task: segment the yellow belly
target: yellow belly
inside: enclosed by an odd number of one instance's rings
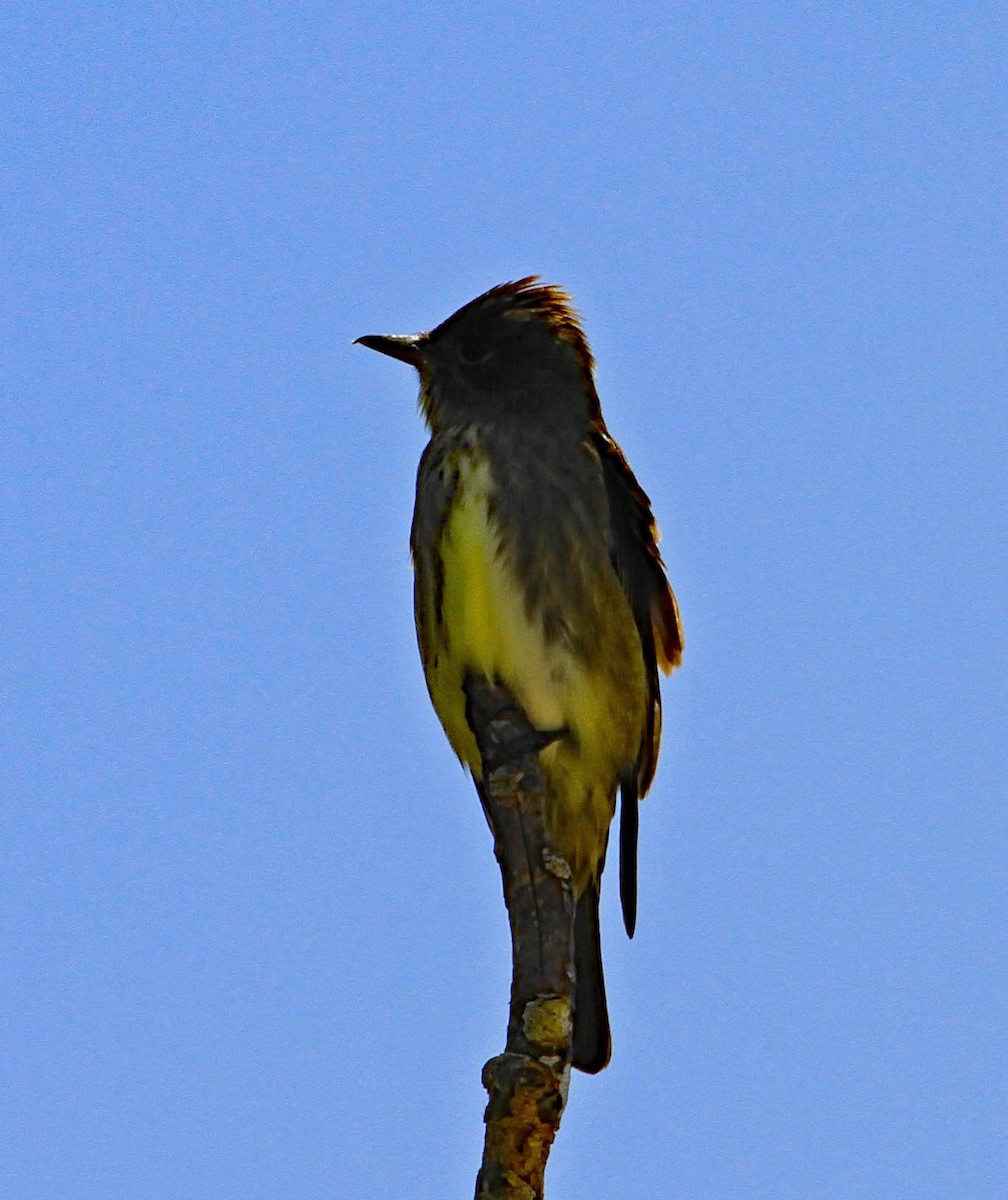
[[[640,641],[622,589],[608,565],[585,570],[583,586],[591,591],[590,603],[584,596],[571,597],[571,603],[591,626],[592,656],[577,656],[561,638],[547,639],[540,615],[530,610],[487,504],[492,482],[487,460],[468,454],[463,460],[451,511],[443,529],[440,550],[443,583],[441,631],[434,634],[425,668],[433,703],[456,753],[477,777],[482,773],[479,752],[466,719],[462,681],[469,670],[502,682],[539,730],[565,729],[570,732],[541,753],[540,760],[554,798],[548,818],[555,847],[569,860],[577,892],[597,873],[614,809],[618,775],[636,760],[643,734],[646,686]]]

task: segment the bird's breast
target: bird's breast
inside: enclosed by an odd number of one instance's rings
[[[441,623],[451,662],[510,684],[534,725],[540,728],[559,728],[564,723],[563,684],[574,668],[568,651],[550,641],[542,615],[529,596],[529,580],[519,577],[512,538],[520,535],[506,529],[497,514],[501,506],[489,460],[467,452],[459,462],[454,501],[445,518],[440,541],[442,592]]]
[[[462,681],[469,670],[505,685],[538,730],[568,730],[567,750],[587,759],[586,767],[609,787],[617,769],[635,758],[640,741],[644,707],[640,641],[626,600],[610,563],[602,529],[592,526],[565,487],[532,468],[516,482],[513,461],[505,469],[476,445],[456,449],[451,466],[452,486],[437,540],[439,608],[426,639],[426,675],[434,704],[456,753],[477,773],[480,769],[479,755],[466,718]]]

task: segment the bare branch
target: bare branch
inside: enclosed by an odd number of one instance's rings
[[[495,841],[495,853],[500,866],[512,937],[513,973],[506,1052],[485,1064],[482,1078],[489,1095],[483,1163],[477,1181],[476,1200],[535,1200],[543,1196],[544,1167],[566,1103],[570,1066],[574,974],[573,961],[573,900],[567,863],[552,850],[544,817],[547,793],[537,756],[560,732],[537,731],[504,688],[470,675],[466,680],[467,714],[482,755],[484,774],[479,790]]]

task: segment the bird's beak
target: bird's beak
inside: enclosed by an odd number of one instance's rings
[[[355,339],[354,344],[360,344],[366,347],[409,364],[419,369],[421,365],[423,348],[427,340],[427,334],[417,334],[413,335],[366,335]]]

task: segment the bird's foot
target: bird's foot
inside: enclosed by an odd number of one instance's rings
[[[468,724],[477,736],[485,774],[506,763],[513,763],[528,755],[536,754],[549,745],[568,734],[566,729],[546,730],[536,729],[506,688],[479,675],[468,673],[462,685],[466,696],[466,716]]]

